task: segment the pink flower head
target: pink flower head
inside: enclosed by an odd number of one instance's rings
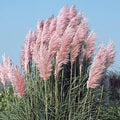
[[[52,59],[56,53],[60,48],[61,39],[59,38],[56,32],[55,32],[51,38],[49,44],[49,48],[48,52],[49,52],[50,59]]]
[[[8,79],[6,75],[7,72],[5,71],[3,66],[0,64],[0,80],[1,82],[5,87],[6,79]]]
[[[41,37],[41,44],[43,44],[47,47],[48,47],[51,35],[50,37],[50,25],[52,18],[53,17],[51,17],[47,19],[44,23],[43,29]]]
[[[53,15],[53,17],[51,21],[50,27],[49,28],[51,36],[51,38],[54,33],[56,29],[56,25],[57,21]]]
[[[71,45],[74,35],[76,31],[77,22],[75,18],[73,18],[70,22],[65,31],[61,39],[62,39],[62,41],[60,49],[57,53],[56,60],[55,76],[55,78],[56,80],[59,72],[62,68],[61,67],[62,65],[67,63],[69,59],[67,58],[70,56],[68,56],[70,52]]]
[[[10,58],[8,57],[7,59],[5,56],[4,54],[3,59],[6,59],[6,62],[3,61],[4,68],[7,73],[8,79],[8,81],[13,81],[13,66]]]
[[[95,48],[95,44],[96,36],[94,32],[92,31],[88,37],[86,41],[86,49],[87,53],[85,54],[87,54],[87,58],[90,58],[93,54]]]
[[[39,49],[34,51],[33,54],[34,57],[33,58],[34,61],[37,65],[38,69],[40,73],[40,76],[45,80],[46,80],[50,77],[52,69],[52,57],[50,57],[49,53],[45,45],[45,44],[42,43]]]
[[[80,49],[83,43],[84,38],[87,34],[88,33],[88,29],[86,19],[84,19],[80,22],[82,23],[79,25],[77,30],[73,39],[72,45],[71,58],[71,64],[72,66],[74,62],[76,57],[77,57],[80,51]],[[83,51],[82,49],[81,51]]]
[[[22,48],[21,55],[21,65],[23,68],[24,69],[25,69],[26,74],[28,70],[28,64],[32,56],[32,53],[31,53],[33,49],[32,50],[31,44],[34,44],[36,40],[35,33],[32,33],[32,31],[30,29],[29,32],[26,36],[26,38],[24,44]]]
[[[36,30],[36,34],[37,40],[36,41],[36,45],[39,47],[41,43],[41,37],[44,25],[44,20],[39,20],[37,24]]]
[[[68,10],[67,6],[64,6],[60,11],[57,17],[57,22],[56,31],[59,37],[61,37],[61,34],[62,36],[64,32],[68,25],[70,20],[69,19],[69,8]]]
[[[106,50],[107,52],[107,56],[106,60],[107,58],[106,63],[106,67],[108,68],[113,62],[115,54],[113,42],[111,40],[108,45]]]
[[[106,54],[107,54],[103,44],[101,45],[100,46],[97,52],[97,53],[94,58],[92,66],[89,74],[89,78],[87,82],[87,88],[95,88],[100,85],[100,80],[104,73],[104,71],[106,67],[105,65],[106,61]]]
[[[83,14],[83,10],[82,10],[75,16],[78,16],[79,20],[78,21],[78,25],[82,22],[83,18],[84,20],[85,18]]]
[[[32,59],[36,64],[39,60],[39,51],[40,47],[39,49],[36,43],[34,46],[34,48],[32,52]]]
[[[38,57],[36,62],[39,70],[40,72],[40,76],[45,80],[46,80],[50,77],[52,69],[52,60],[48,59],[50,58],[49,55],[48,51],[43,43],[40,48],[39,54],[37,55]]]
[[[38,38],[38,35],[42,33],[43,28],[44,24],[44,20],[38,20],[38,21],[36,28],[36,32]]]
[[[17,97],[22,97],[24,95],[25,87],[25,80],[24,80],[21,72],[19,68],[16,66],[14,70],[14,79],[13,86],[14,86],[17,93],[15,93],[19,96]]]
[[[10,58],[8,56],[8,59],[5,55],[5,53],[2,57],[3,61],[4,62],[0,64],[0,79],[3,85],[5,85],[6,81],[11,81],[12,83],[13,79],[13,66]]]
[[[43,30],[45,22],[44,20],[38,20],[37,26],[36,29],[36,41],[34,45],[33,44],[32,55],[32,60],[33,58],[34,62],[37,62],[39,57],[37,56],[38,54],[39,48],[40,50],[42,36],[43,32]]]
[[[77,11],[75,9],[75,5],[72,5],[69,10],[69,18],[71,19],[77,15]]]
[[[82,45],[80,51],[80,52],[79,60],[80,68],[82,64],[86,54],[86,50],[84,45]]]
[[[32,32],[31,36],[30,49],[30,53],[32,54],[34,47],[36,43],[36,38],[37,40],[35,32],[36,31]]]

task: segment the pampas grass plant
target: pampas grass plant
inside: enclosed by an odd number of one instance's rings
[[[3,63],[0,64],[0,77],[1,81],[5,86],[5,82],[9,80],[13,86],[13,96],[12,100],[7,99],[8,109],[0,112],[0,120],[94,120],[99,119],[100,111],[100,107],[102,103],[103,96],[103,86],[100,85],[101,78],[105,73],[105,69],[113,62],[114,54],[113,43],[111,43],[106,50],[103,45],[101,46],[95,56],[92,64],[93,52],[95,48],[95,43],[96,37],[93,31],[90,34],[87,23],[87,19],[83,16],[82,12],[78,13],[75,9],[75,4],[69,8],[66,6],[63,7],[57,17],[57,19],[53,16],[52,16],[46,20],[39,20],[35,31],[33,32],[30,30],[26,37],[21,53],[21,64],[23,71],[22,73],[19,68],[14,66],[11,62],[7,68],[6,65],[6,59],[3,59]],[[107,61],[109,60],[108,65]],[[109,53],[107,56],[107,52]]]

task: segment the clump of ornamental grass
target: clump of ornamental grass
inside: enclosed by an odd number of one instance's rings
[[[119,93],[120,95],[119,91],[120,87],[120,74],[118,72],[114,71],[110,71],[107,78],[109,83],[109,101],[114,102],[114,103],[118,101],[119,103],[120,98]]]
[[[103,106],[101,106],[100,115],[100,119],[103,120],[119,120],[120,116],[120,103],[119,105],[116,101],[116,103],[112,102],[109,102],[107,105]]]
[[[14,96],[12,102],[8,100],[8,111],[3,111],[0,115],[1,119],[18,120],[56,120],[75,120],[98,119],[100,112],[100,106],[102,103],[103,93],[103,86],[100,86],[101,78],[104,77],[107,68],[112,64],[115,52],[114,51],[113,43],[111,41],[106,49],[103,44],[100,46],[94,58],[93,59],[93,54],[95,47],[96,36],[94,31],[90,31],[88,27],[87,20],[83,15],[82,11],[78,13],[77,12],[74,4],[69,8],[64,5],[56,19],[53,15],[45,20],[39,20],[37,24],[36,30],[33,32],[30,30],[25,39],[24,44],[21,51],[21,64],[23,71],[22,73],[18,66],[14,66],[11,62],[10,58],[6,58],[4,54],[3,59],[3,63],[0,64],[0,76],[1,82],[5,85],[6,81],[11,81],[13,86]]]

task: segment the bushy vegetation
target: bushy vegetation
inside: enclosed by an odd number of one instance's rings
[[[119,120],[120,118],[120,104],[111,102],[106,105],[102,106],[101,105],[100,115],[100,119],[103,120]]]
[[[95,43],[96,37],[94,32],[89,30],[86,19],[81,12],[77,14],[77,12],[74,5],[70,9],[66,6],[61,9],[57,19],[53,16],[45,20],[39,20],[37,26],[36,31],[33,32],[30,30],[26,37],[25,42],[22,48],[21,55],[21,66],[24,71],[22,73],[18,66],[14,66],[9,58],[3,55],[3,63],[0,64],[0,78],[3,85],[3,89],[0,94],[0,120],[117,120],[119,117],[119,107],[115,106],[107,105],[108,104],[105,98],[106,94],[105,88],[106,86],[100,81],[105,78],[107,69],[113,62],[114,54],[115,54],[114,49],[113,42],[110,42],[106,49],[103,44],[100,45],[96,54],[94,56],[93,54],[95,47]],[[6,81],[10,81],[12,85],[9,89],[5,87]]]

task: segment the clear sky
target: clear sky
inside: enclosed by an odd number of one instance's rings
[[[38,19],[45,19],[49,17],[53,14],[54,14],[56,18],[60,10],[64,5],[68,4],[69,8],[72,4],[75,4],[76,6],[77,11],[83,10],[84,12],[85,17],[88,18],[88,22],[90,29],[90,30],[94,30],[97,36],[97,45],[101,43],[107,44],[111,38],[114,42],[116,53],[117,51],[114,64],[110,67],[115,70],[117,70],[116,69],[120,71],[120,0],[0,0],[0,62],[2,61],[1,57],[4,52],[5,54],[11,58],[14,64],[16,64],[20,65],[20,56],[21,46],[23,45],[25,37],[29,29],[35,30]]]

